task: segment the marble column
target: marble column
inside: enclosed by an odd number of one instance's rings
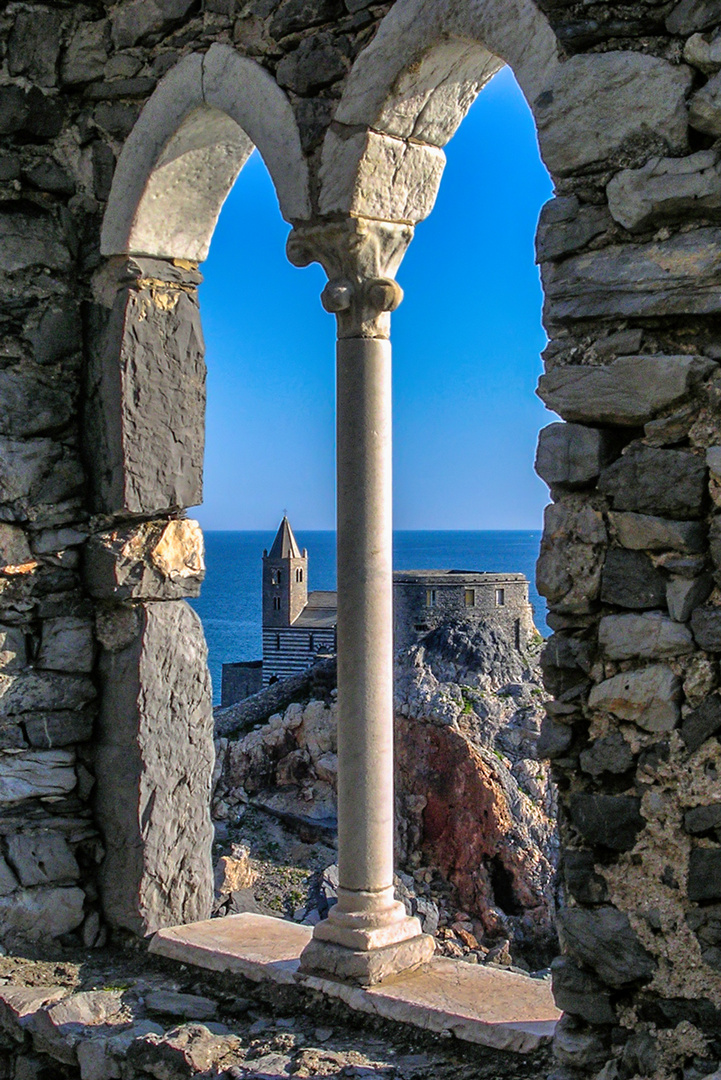
[[[391,346],[388,340],[353,338],[337,342],[338,731],[339,899],[326,920],[316,926],[313,940],[303,956],[302,966],[368,984],[431,959],[434,941],[422,933],[418,919],[406,916],[404,905],[394,899],[393,876],[394,805],[393,778],[392,497],[391,414]]]
[[[393,776],[392,478],[390,313],[400,302],[403,293],[392,277],[411,238],[413,229],[392,223],[351,221],[299,231],[289,243],[289,257],[298,265],[321,261],[330,278],[322,297],[324,307],[338,317],[337,370],[338,718],[338,763],[339,879],[338,902],[317,927],[300,960],[303,971],[368,985],[428,961],[434,953],[434,939],[422,933],[418,919],[407,916],[403,904],[394,900],[393,875],[394,808]]]

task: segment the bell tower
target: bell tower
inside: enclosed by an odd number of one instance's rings
[[[291,626],[307,605],[307,572],[308,558],[306,549],[301,553],[286,515],[284,515],[270,551],[263,551],[262,591],[263,605],[262,625],[264,629],[273,629]]]

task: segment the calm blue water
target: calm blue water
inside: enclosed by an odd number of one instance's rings
[[[275,532],[252,532],[210,531],[205,533],[207,571],[200,598],[191,602],[202,620],[209,649],[209,662],[216,704],[220,701],[221,667],[224,662],[259,659],[261,655],[261,563],[263,549],[271,546]],[[453,569],[496,572],[523,572],[530,581],[530,598],[534,609],[536,625],[544,636],[549,633],[545,620],[545,602],[535,590],[535,567],[541,536],[540,532],[500,531],[453,532],[433,531],[399,531],[394,534],[394,568],[400,570],[423,569]],[[309,555],[309,589],[334,590],[336,586],[335,532],[298,531],[296,537],[301,548],[307,547]]]

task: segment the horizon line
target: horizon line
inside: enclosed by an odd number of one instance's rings
[[[528,528],[524,529],[518,528],[458,528],[448,529],[426,528],[393,528],[393,533],[463,533],[501,532],[512,533],[542,533],[542,528],[538,527],[534,529]],[[203,533],[214,532],[254,532],[258,533],[273,532],[277,530],[277,526],[262,528],[203,528]],[[299,532],[336,532],[336,528],[326,528],[295,526],[295,530]]]

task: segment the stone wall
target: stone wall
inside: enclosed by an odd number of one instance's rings
[[[484,574],[440,571],[436,572],[427,571],[422,573],[406,572],[395,572],[393,576],[394,644],[396,650],[403,650],[418,642],[430,631],[451,621],[463,620],[468,623],[482,623],[487,629],[496,628],[503,638],[510,632],[517,642],[517,648],[525,649],[529,641],[537,632],[533,622],[533,613],[528,597],[528,580],[521,574]],[[469,590],[473,593],[473,603],[469,603],[466,595]],[[502,590],[502,601],[497,595],[497,590]]]
[[[556,1038],[557,1080],[704,1077],[719,1065],[721,846],[718,830],[721,441],[719,422],[721,177],[716,141],[721,132],[721,8],[712,0],[619,5],[493,0],[479,6],[420,0],[374,5],[358,0],[205,0],[90,2],[83,5],[12,2],[0,15],[0,251],[3,349],[0,364],[0,597],[2,861],[0,867],[4,934],[82,932],[90,943],[101,933],[97,868],[107,848],[136,883],[117,909],[103,870],[105,917],[139,932],[189,913],[189,893],[205,896],[210,705],[200,629],[182,604],[202,575],[199,532],[182,515],[201,498],[203,372],[196,273],[224,196],[254,141],[267,162],[292,233],[288,254],[299,266],[318,259],[330,277],[322,302],[338,316],[340,337],[385,337],[401,293],[393,280],[416,223],[430,212],[443,168],[443,149],[476,93],[505,60],[511,65],[534,113],[542,152],[557,191],[542,213],[537,238],[549,339],[539,394],[563,419],[542,432],[537,467],[552,489],[538,574],[554,632],[544,660],[552,704],[543,738],[559,782],[567,905],[559,917],[564,956],[555,970],[557,1000],[568,1011]],[[180,776],[185,810],[165,817],[192,853],[171,887],[162,877],[162,860],[174,836],[157,837],[153,806],[167,806]],[[122,793],[104,764],[120,745],[133,745]],[[169,728],[188,754],[166,773],[156,762]],[[122,823],[111,846],[109,821]]]

